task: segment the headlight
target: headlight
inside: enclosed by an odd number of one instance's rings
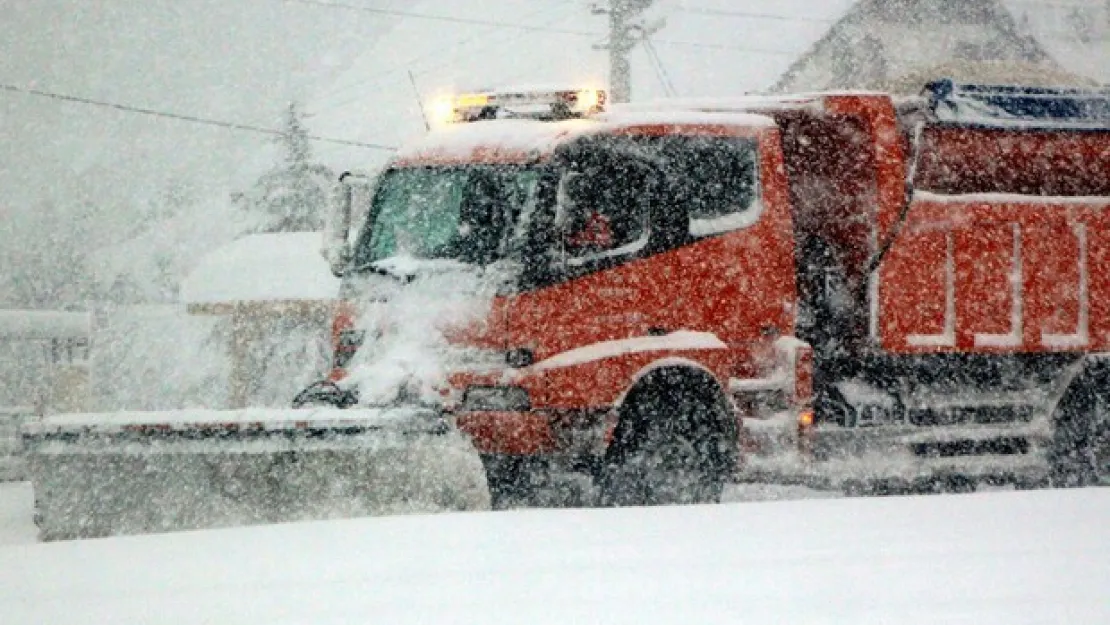
[[[524,368],[532,365],[535,361],[535,356],[533,351],[527,348],[515,348],[507,351],[505,355],[505,361],[510,367],[517,368]]]
[[[530,399],[526,389],[513,386],[472,386],[467,388],[464,394],[461,409],[463,411],[525,411],[530,409]]]
[[[348,364],[364,341],[365,337],[365,331],[348,329],[340,332],[337,343],[334,348],[333,363],[333,368],[343,368]]]

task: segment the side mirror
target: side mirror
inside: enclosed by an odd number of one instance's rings
[[[374,178],[364,175],[345,172],[338,178],[332,209],[326,224],[324,248],[320,251],[328,263],[331,271],[337,277],[341,277],[345,272],[353,255],[348,240],[352,219],[354,195],[354,187],[367,188],[373,183]]]

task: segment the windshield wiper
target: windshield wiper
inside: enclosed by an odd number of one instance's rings
[[[377,264],[380,261],[375,261],[352,268],[349,272],[358,273],[368,272],[388,277],[403,283],[407,283],[412,282],[415,276],[411,274],[401,273],[390,270]]]

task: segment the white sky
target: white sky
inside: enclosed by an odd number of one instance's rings
[[[607,72],[606,54],[591,47],[602,40],[607,18],[590,14],[588,0],[337,0],[339,4],[461,18],[456,21],[400,17],[289,0],[99,0],[0,0],[0,83],[270,127],[278,126],[284,104],[294,98],[307,103],[313,133],[392,145],[420,135],[424,130],[406,71],[412,70],[425,97],[455,88],[541,82],[600,82]],[[0,216],[45,195],[71,202],[88,199],[107,204],[160,191],[170,179],[201,183],[215,195],[250,184],[258,170],[270,163],[266,137],[0,91]],[[648,18],[666,20],[654,41],[665,72],[680,95],[728,95],[766,88],[853,3],[846,0],[658,0]],[[633,96],[638,99],[663,96],[663,82],[644,49],[633,52]],[[335,168],[370,168],[386,156],[382,153],[317,144],[318,155]],[[465,20],[489,20],[502,25],[477,25]]]
[[[378,18],[349,29],[349,15],[276,0],[100,0],[0,0],[0,82],[138,106],[273,127],[278,123],[284,103],[296,96],[302,98],[343,68],[375,35],[396,20]],[[265,137],[0,91],[0,132],[4,138],[0,154],[0,207],[18,207],[25,199],[47,192],[72,200],[82,191],[95,197],[130,195],[161,186],[167,178],[209,179],[224,184],[240,163],[250,161],[266,143]]]
[[[590,48],[603,37],[397,17],[279,0],[100,0],[0,0],[0,83],[263,126],[277,126],[283,106],[291,97],[306,101],[314,114],[309,127],[315,133],[391,144],[419,135],[423,130],[405,70],[413,69],[422,92],[431,94],[461,85],[604,79],[606,55]],[[158,191],[170,180],[206,181],[214,193],[249,184],[258,168],[268,164],[265,137],[0,91],[0,212],[26,208],[34,197],[50,196],[69,202],[85,199],[111,203]],[[668,19],[656,47],[670,77],[682,94],[734,93],[766,86],[851,2],[847,0],[785,0],[770,4],[757,0],[660,0],[652,16]],[[605,30],[605,18],[591,15],[586,1],[570,0],[348,0],[347,4],[598,33]],[[633,58],[635,97],[663,95],[660,81],[642,50]],[[362,150],[335,149],[318,143],[319,154],[335,167],[359,167],[383,156]],[[785,15],[785,20],[706,14],[704,9]],[[662,40],[709,43],[711,47],[666,43]]]
[[[607,17],[591,15],[587,2],[564,0],[426,0],[413,6],[415,12],[479,19],[529,26],[535,30],[407,18],[379,40],[332,84],[309,99],[313,128],[322,134],[388,144],[404,143],[425,132],[407,72],[411,70],[425,99],[454,90],[525,84],[606,84],[608,68],[608,55],[592,46],[605,40]],[[648,21],[665,20],[664,26],[652,39],[665,73],[680,96],[711,96],[734,95],[766,88],[853,3],[849,0],[782,0],[771,4],[758,0],[659,0],[646,17]],[[645,49],[633,51],[633,100],[666,96],[662,77],[654,68]],[[368,168],[388,155],[321,145],[318,154],[344,168]],[[365,14],[350,12],[354,24],[366,19]]]

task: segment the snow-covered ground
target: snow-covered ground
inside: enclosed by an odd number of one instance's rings
[[[33,493],[29,482],[0,482],[0,550],[11,545],[23,545],[36,543],[36,530],[31,517],[33,506]],[[4,609],[0,606],[0,616]]]
[[[542,510],[393,517],[46,544],[27,544],[25,513],[31,496],[26,485],[0,485],[0,623],[59,623],[228,623],[237,625],[291,623],[637,623],[1110,623],[1110,489],[1096,489],[870,499],[822,499],[648,509]]]

